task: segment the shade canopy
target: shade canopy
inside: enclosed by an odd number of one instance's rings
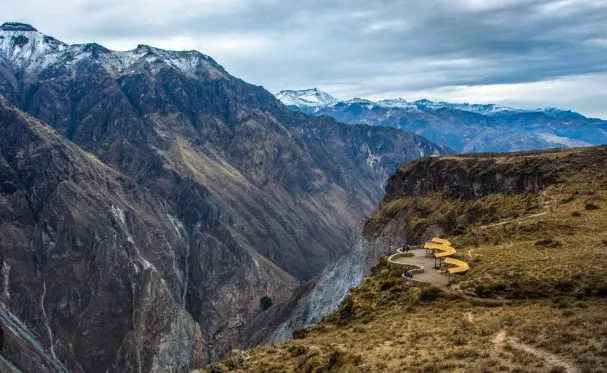
[[[435,258],[444,258],[445,263],[457,266],[446,270],[450,273],[459,273],[467,271],[469,269],[469,265],[465,262],[449,257],[456,254],[457,250],[451,246],[451,243],[447,240],[436,237],[433,237],[432,240],[424,245],[425,249],[438,251],[434,255]]]
[[[450,268],[446,270],[450,273],[460,273],[469,270],[469,265],[466,263],[462,261],[452,258],[447,257],[449,258],[445,258],[445,263],[454,265],[457,267]]]

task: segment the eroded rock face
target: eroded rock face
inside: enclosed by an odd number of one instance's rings
[[[195,356],[204,347],[196,331],[198,326],[182,306],[183,266],[178,264],[183,258],[187,244],[174,228],[165,208],[145,190],[63,139],[51,129],[11,107],[2,99],[0,103],[0,172],[2,183],[0,198],[0,256],[3,277],[0,301],[12,312],[2,311],[2,323],[6,344],[3,354],[23,371],[61,371],[48,363],[61,361],[68,371],[104,372],[111,367],[116,371],[149,371],[153,366],[158,371],[186,372],[190,369]],[[17,340],[24,348],[14,348]]]
[[[486,155],[479,155],[459,156],[451,158],[429,157],[403,165],[389,180],[386,186],[385,201],[404,196],[419,196],[430,193],[437,192],[443,193],[445,198],[454,199],[472,199],[479,198],[496,193],[508,194],[537,193],[546,187],[559,181],[559,171],[563,166],[554,163],[553,158],[536,156],[541,153],[528,152],[530,153],[514,153],[490,156]]]

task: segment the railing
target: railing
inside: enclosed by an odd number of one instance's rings
[[[424,272],[424,267],[422,266],[412,264],[396,262],[395,259],[402,258],[410,257],[414,256],[413,253],[405,252],[399,252],[397,249],[397,253],[393,254],[389,257],[387,261],[389,269],[394,269],[403,270],[403,281],[412,283],[414,285],[420,287],[425,287],[433,285],[428,282],[422,281],[409,277],[404,276],[404,272],[407,271],[412,275],[419,274]],[[419,247],[422,248],[421,244]]]

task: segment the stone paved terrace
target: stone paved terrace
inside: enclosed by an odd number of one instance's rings
[[[403,264],[411,264],[424,267],[424,273],[417,273],[413,275],[413,279],[416,280],[430,283],[443,288],[446,287],[449,281],[449,275],[441,273],[434,268],[435,261],[433,257],[425,257],[426,250],[422,249],[414,249],[409,252],[414,254],[413,256],[407,257],[399,257],[392,260],[393,262]]]

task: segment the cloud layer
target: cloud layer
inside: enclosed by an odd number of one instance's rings
[[[558,106],[575,109],[594,116],[607,117],[607,50],[607,0],[504,0],[500,1],[464,0],[377,0],[372,2],[359,0],[307,1],[279,0],[182,0],[169,1],[149,0],[48,0],[43,8],[35,0],[24,0],[3,6],[5,19],[31,23],[41,31],[70,43],[96,41],[114,49],[131,49],[142,43],[173,49],[196,49],[213,57],[235,75],[273,91],[288,88],[304,88],[316,86],[342,98],[359,97],[377,98],[401,96],[410,99],[425,97],[454,101],[511,103],[520,106]]]

